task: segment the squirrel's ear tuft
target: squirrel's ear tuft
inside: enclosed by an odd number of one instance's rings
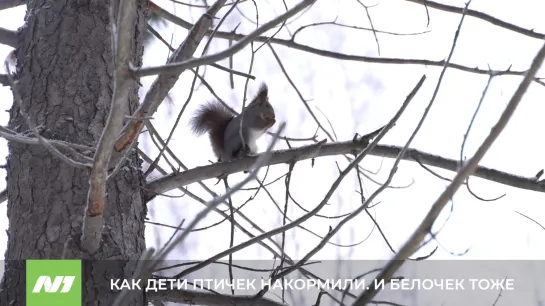
[[[266,103],[268,100],[268,88],[266,84],[264,83],[262,83],[257,93],[255,98],[254,98],[253,102],[260,104],[262,103]]]
[[[268,88],[266,84],[267,83],[262,83],[260,86],[260,87],[258,91],[258,96],[262,96],[266,97],[268,94]]]
[[[268,98],[269,93],[269,89],[267,88],[267,84],[263,83],[262,82],[260,87],[259,85],[259,89],[256,94],[255,97],[250,104],[255,105],[261,105],[269,102],[269,96]]]
[[[257,93],[254,98],[250,104],[251,105],[261,105],[265,104],[269,102],[269,89],[267,88],[267,84],[263,83],[262,82],[260,87],[259,85],[259,91],[258,89]]]

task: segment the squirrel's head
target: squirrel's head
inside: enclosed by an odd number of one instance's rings
[[[267,129],[271,127],[276,123],[274,111],[270,112],[262,111],[260,115],[262,119],[266,129]]]
[[[269,101],[268,94],[268,88],[266,84],[262,83],[256,95],[252,101],[249,106],[259,109],[259,114],[263,128],[267,129],[273,126],[276,122],[275,117],[275,113],[273,108]]]

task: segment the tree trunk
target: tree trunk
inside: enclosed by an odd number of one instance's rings
[[[33,146],[10,142],[7,163],[8,216],[9,225],[4,278],[0,289],[0,305],[25,305],[25,259],[81,259],[110,260],[84,263],[83,274],[83,305],[111,305],[116,295],[110,291],[109,278],[130,278],[137,259],[145,248],[144,225],[146,210],[141,187],[144,181],[140,168],[141,162],[136,154],[131,154],[122,169],[108,183],[103,235],[100,249],[94,254],[87,254],[79,248],[89,183],[90,169],[74,168],[51,154],[43,145]],[[21,96],[24,111],[36,125],[42,126],[42,137],[92,146],[96,146],[108,117],[113,91],[113,55],[109,12],[111,4],[106,0],[83,1],[36,0],[28,2],[25,26],[19,31],[19,44],[16,50],[18,89]],[[146,28],[145,11],[146,0],[126,0],[139,2],[132,53],[132,64],[141,66],[143,49],[142,38]],[[29,129],[20,110],[18,103],[14,101],[10,114],[9,128],[23,133]],[[138,85],[135,80],[128,103],[131,114],[138,104]],[[144,295],[138,294],[132,297],[130,305],[146,305]]]

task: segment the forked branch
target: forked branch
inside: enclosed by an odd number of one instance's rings
[[[164,72],[180,72],[186,69],[194,68],[199,66],[213,63],[229,57],[241,50],[265,32],[288,19],[314,3],[317,0],[304,0],[281,15],[264,24],[240,40],[231,47],[212,55],[189,59],[179,63],[173,63],[157,67],[143,68],[135,72],[136,75],[141,76],[146,76],[153,75]]]
[[[116,142],[112,155],[109,168],[113,168],[115,164],[123,154],[124,150],[137,138],[143,125],[143,119],[139,118],[153,116],[159,105],[166,97],[177,81],[180,75],[184,71],[178,71],[174,72],[166,72],[159,74],[157,78],[152,84],[143,101],[133,115],[134,119],[125,124]],[[217,0],[199,19],[190,30],[187,37],[171,56],[167,63],[173,63],[183,61],[192,57],[204,36],[207,30],[211,27],[214,17],[227,0]]]
[[[135,24],[137,7],[135,0],[122,0],[119,4],[119,11],[117,17],[117,27],[115,27],[115,13],[112,5],[110,16],[113,54],[115,59],[114,84],[114,91],[109,116],[95,152],[93,165],[89,181],[90,185],[87,200],[87,205],[84,216],[83,221],[82,248],[92,254],[98,249],[102,232],[104,208],[106,204],[106,187],[108,167],[114,145],[118,135],[121,130],[128,106],[130,88],[135,82],[128,73],[130,63],[132,43]]]

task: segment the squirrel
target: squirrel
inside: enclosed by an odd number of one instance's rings
[[[208,132],[213,151],[219,161],[228,161],[248,155],[256,154],[257,150],[256,140],[275,124],[275,113],[273,108],[268,99],[268,88],[266,84],[262,83],[256,95],[253,99],[244,109],[242,113],[236,116],[234,115],[218,101],[209,102],[201,106],[190,120],[190,125],[192,132],[198,136]],[[242,141],[240,133],[241,118],[242,120]]]

